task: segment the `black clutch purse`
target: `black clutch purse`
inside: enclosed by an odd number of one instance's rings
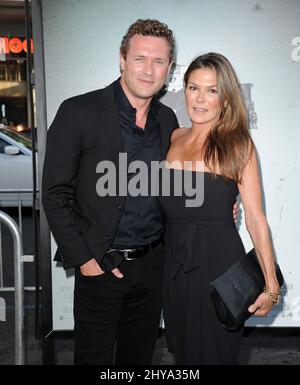
[[[232,330],[236,330],[243,326],[244,322],[253,314],[248,311],[248,308],[256,299],[263,290],[265,283],[264,278],[254,247],[246,256],[232,266],[226,271],[214,280],[210,282],[210,293],[215,309],[218,318],[225,328]],[[281,288],[283,282],[283,276],[279,266],[276,262],[276,273],[278,282]]]

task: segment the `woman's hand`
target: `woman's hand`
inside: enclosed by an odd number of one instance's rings
[[[233,207],[233,217],[235,224],[237,223],[239,212],[239,203],[237,202],[236,201]]]
[[[279,289],[278,291],[270,292],[274,294],[274,296],[273,300],[271,299],[269,294],[264,291],[258,296],[256,300],[253,304],[249,306],[248,311],[253,314],[257,316],[266,316],[272,308],[272,306],[278,302],[274,300],[275,296],[279,301]]]

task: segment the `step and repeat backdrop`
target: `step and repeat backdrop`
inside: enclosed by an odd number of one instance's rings
[[[190,125],[185,109],[183,90],[183,75],[189,63],[199,54],[211,51],[218,52],[228,57],[236,70],[246,99],[251,133],[257,148],[261,170],[265,209],[274,245],[276,256],[285,277],[282,302],[265,318],[251,317],[246,325],[292,327],[300,326],[300,202],[300,167],[299,163],[300,139],[300,1],[262,0],[184,0],[100,0],[63,0],[42,0],[45,60],[47,119],[50,125],[61,102],[66,98],[106,86],[119,77],[119,49],[122,38],[129,26],[138,18],[155,18],[168,24],[175,34],[177,45],[176,66],[168,81],[168,91],[162,100],[174,109],[182,126]],[[67,330],[73,328],[72,306],[74,277],[71,271],[65,272],[61,266],[52,262],[53,330]],[[240,218],[239,228],[246,250],[252,249],[252,242],[245,228],[243,211]],[[54,256],[57,247],[52,237],[51,252]]]

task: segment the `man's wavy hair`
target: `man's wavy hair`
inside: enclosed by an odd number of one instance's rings
[[[124,36],[121,43],[120,52],[126,60],[127,53],[129,48],[130,40],[134,35],[150,36],[157,37],[162,37],[167,39],[170,48],[169,59],[169,63],[173,62],[175,54],[175,41],[174,36],[172,30],[170,30],[166,24],[162,23],[157,20],[153,19],[139,19],[130,26],[127,32]]]

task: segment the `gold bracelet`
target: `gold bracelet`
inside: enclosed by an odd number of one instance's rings
[[[268,295],[268,299],[275,304],[278,304],[280,301],[280,291],[276,292],[272,291],[268,288],[265,285],[263,291]]]

